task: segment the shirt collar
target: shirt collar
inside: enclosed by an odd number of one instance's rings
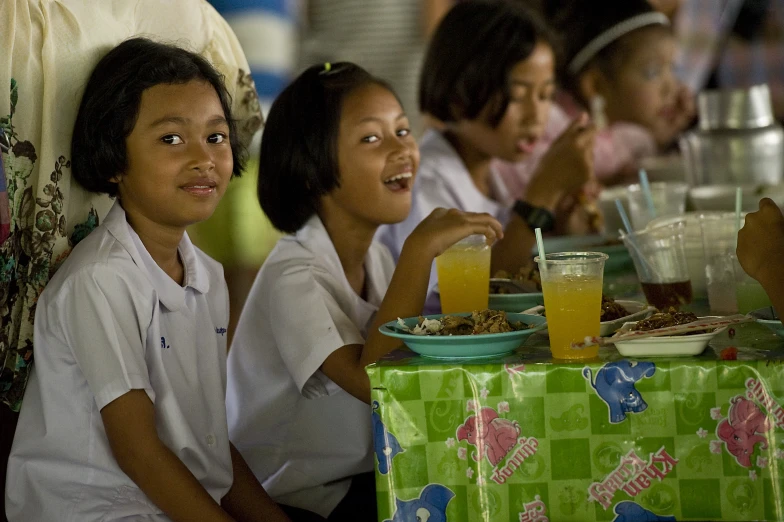
[[[376,268],[372,258],[373,247],[369,249],[365,259],[365,263],[367,294],[367,300],[363,299],[355,293],[347,279],[336,250],[323,223],[315,213],[294,236],[289,236],[285,239],[297,241],[313,254],[318,257],[321,263],[326,264],[330,273],[338,276],[346,291],[357,297],[358,301],[377,309],[386,291],[386,287],[382,288],[378,286],[383,278],[380,274],[375,273]]]
[[[112,207],[105,219],[104,224],[113,237],[117,240],[130,255],[134,262],[145,274],[152,285],[156,290],[160,301],[169,311],[176,311],[185,305],[186,288],[190,287],[198,292],[203,294],[209,291],[209,277],[206,268],[197,254],[196,249],[190,240],[188,234],[184,233],[178,249],[184,268],[184,286],[180,286],[155,262],[146,249],[138,235],[127,222],[126,214],[118,199]]]
[[[436,169],[439,175],[447,181],[447,187],[459,203],[461,209],[479,212],[487,212],[497,217],[506,214],[506,210],[513,202],[509,193],[498,171],[491,164],[489,182],[491,191],[495,199],[487,197],[477,189],[468,170],[457,152],[441,132],[431,129],[425,133],[420,143],[420,155],[436,158],[440,166]]]

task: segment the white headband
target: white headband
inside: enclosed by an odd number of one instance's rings
[[[588,43],[571,61],[568,66],[568,72],[573,75],[577,74],[594,56],[607,46],[626,34],[637,29],[650,25],[669,25],[670,21],[664,14],[657,12],[649,12],[643,14],[637,15],[615,25],[600,34]]]

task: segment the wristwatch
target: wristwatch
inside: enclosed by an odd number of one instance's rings
[[[553,230],[555,226],[555,217],[548,209],[531,205],[518,199],[514,204],[513,209],[533,231],[537,228],[540,228],[542,232],[548,232]]]

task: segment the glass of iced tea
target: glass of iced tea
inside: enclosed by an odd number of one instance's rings
[[[442,313],[447,314],[469,312],[488,308],[489,298],[489,290],[491,250],[487,243],[484,235],[471,235],[455,244],[436,258],[437,274]]]
[[[630,253],[644,293],[648,302],[660,310],[665,310],[672,306],[677,308],[692,302],[692,289],[684,247],[684,224],[679,222],[670,225],[648,229],[622,236],[623,241]]]
[[[587,337],[599,337],[600,331],[601,301],[604,265],[608,256],[602,253],[588,252],[568,252],[566,253],[547,254],[545,261],[536,256],[535,261],[539,264],[545,310],[547,321],[551,352],[554,358],[563,359],[583,359],[596,357],[598,353],[598,345],[579,350],[571,349],[572,343],[581,342]]]

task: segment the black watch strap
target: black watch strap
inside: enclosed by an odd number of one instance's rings
[[[553,230],[555,226],[555,220],[554,216],[548,209],[531,205],[518,199],[513,206],[513,210],[519,215],[532,231],[539,227],[545,233]]]

